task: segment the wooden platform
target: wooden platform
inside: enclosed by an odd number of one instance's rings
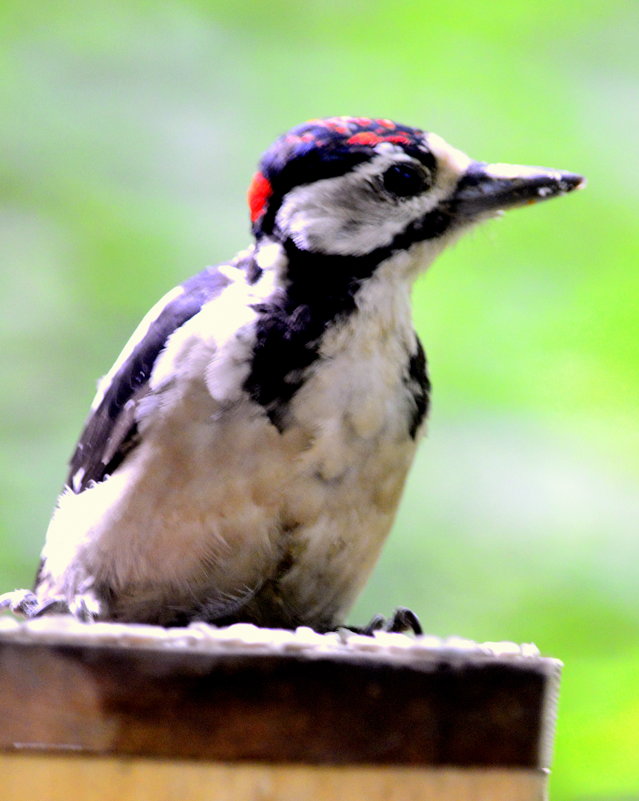
[[[368,637],[343,633],[319,635],[307,629],[289,632],[238,625],[219,630],[199,623],[185,629],[109,624],[83,625],[64,617],[18,623],[8,618],[0,622],[0,772],[6,801],[25,798],[47,801],[86,799],[210,801],[276,801],[394,799],[539,801],[544,798],[560,663],[539,656],[532,647],[384,634]]]

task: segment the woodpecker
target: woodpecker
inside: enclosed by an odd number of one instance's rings
[[[248,193],[254,243],[230,261],[204,270],[170,291],[146,315],[108,374],[101,380],[48,530],[33,591],[17,590],[2,597],[1,606],[30,617],[63,610],[85,620],[111,620],[179,626],[198,619],[221,625],[239,621],[286,628],[307,625],[323,632],[340,625],[372,569],[395,516],[405,479],[423,431],[431,394],[424,351],[412,324],[410,298],[412,283],[447,245],[470,227],[505,210],[567,193],[584,185],[582,176],[558,170],[474,161],[436,135],[384,119],[335,117],[308,121],[279,137],[263,156]]]

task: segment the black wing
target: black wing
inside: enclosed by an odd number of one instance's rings
[[[148,383],[153,367],[169,336],[199,311],[205,303],[218,296],[231,281],[216,267],[211,267],[181,283],[183,293],[170,298],[112,379],[99,405],[89,416],[70,462],[70,468],[66,484],[76,493],[80,493],[92,482],[100,482],[118,466],[126,455],[138,442],[135,412],[138,401],[148,392]]]

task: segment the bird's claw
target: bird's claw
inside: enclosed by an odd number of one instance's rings
[[[72,602],[67,605],[67,610],[78,620],[82,622],[91,623],[100,617],[101,607],[99,600],[91,593],[84,593],[75,596]]]
[[[37,618],[51,614],[68,614],[70,611],[68,602],[63,597],[59,597],[55,597],[46,599],[38,604],[37,608],[33,610],[30,616],[32,618]]]
[[[392,616],[388,618],[380,614],[374,616],[370,622],[365,627],[357,627],[345,626],[341,627],[353,632],[367,636],[373,636],[375,632],[399,633],[410,632],[417,636],[422,635],[423,631],[421,624],[417,615],[411,610],[405,607],[398,607],[394,612]]]
[[[31,590],[21,589],[0,595],[0,610],[9,610],[14,614],[22,616],[28,619],[33,619],[52,614],[71,614],[78,620],[84,622],[92,622],[99,614],[99,604],[91,595],[78,594],[70,603],[64,596],[55,596],[41,600]]]
[[[9,610],[14,614],[23,616],[29,618],[34,616],[34,612],[40,603],[37,597],[31,590],[23,589],[18,589],[0,595],[0,610]]]

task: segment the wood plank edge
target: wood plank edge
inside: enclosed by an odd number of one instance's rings
[[[280,764],[220,763],[184,760],[108,757],[83,754],[31,753],[0,753],[0,774],[3,778],[3,801],[22,801],[26,798],[36,798],[40,801],[67,801],[72,798],[88,801],[105,801],[116,798],[120,801],[227,801],[332,801],[337,798],[343,801],[418,801],[545,801],[548,772],[542,769],[516,768],[485,768],[357,766],[320,766]]]

